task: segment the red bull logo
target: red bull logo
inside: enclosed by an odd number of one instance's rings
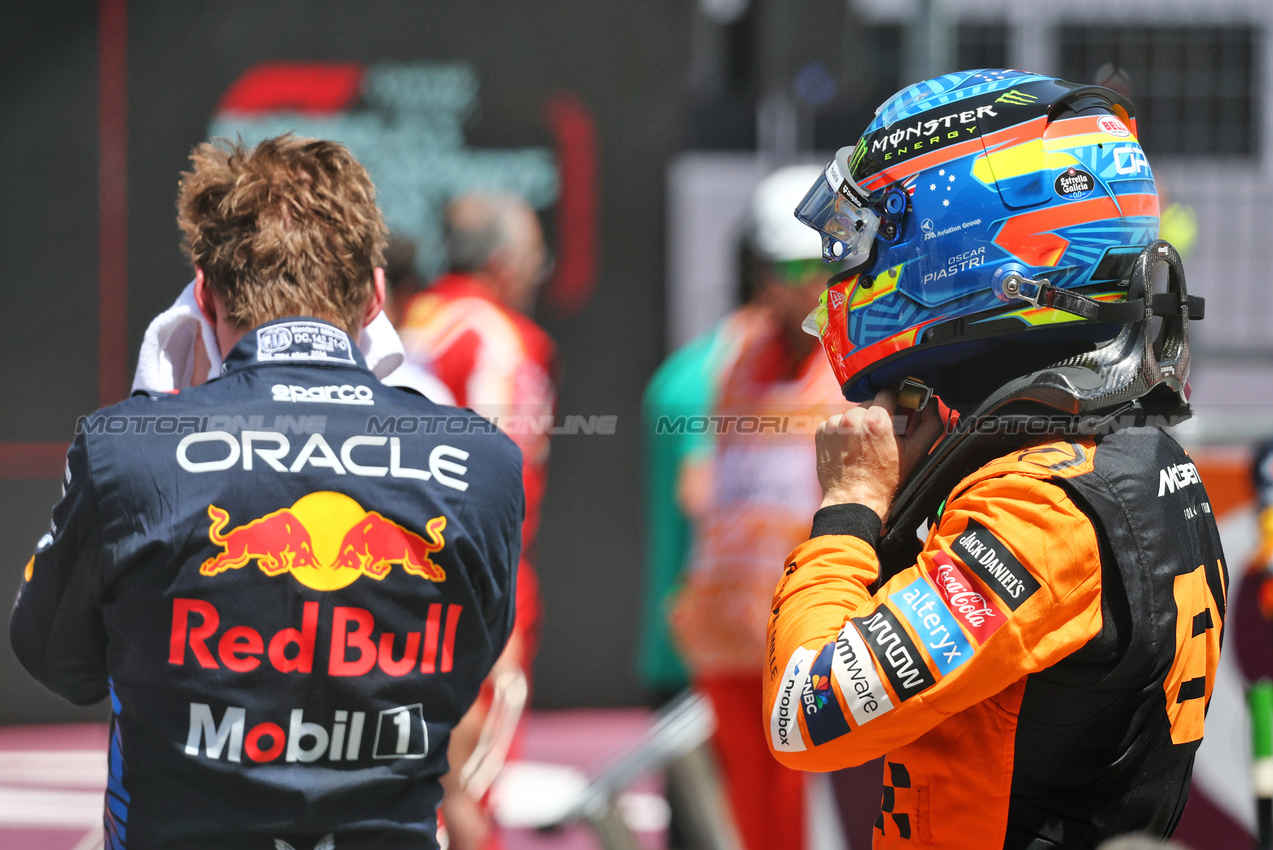
[[[235,673],[250,673],[267,664],[278,672],[310,674],[315,670],[316,655],[320,671],[329,676],[364,676],[377,668],[392,677],[402,677],[416,670],[423,674],[450,673],[454,669],[458,627],[464,606],[439,602],[427,604],[418,629],[401,634],[378,625],[372,612],[361,607],[335,606],[324,616],[319,602],[306,600],[302,606],[300,627],[288,626],[270,634],[247,625],[224,624],[221,611],[211,601],[178,597],[173,600],[168,664],[183,667],[191,660],[204,669],[225,669]],[[320,621],[325,616],[327,623],[323,628],[320,650]],[[398,628],[415,624],[395,621]]]
[[[382,581],[396,563],[407,573],[435,582],[445,581],[445,570],[430,558],[444,548],[445,515],[433,518],[425,524],[427,539],[374,511],[369,512],[350,497],[329,490],[307,494],[292,505],[228,530],[229,512],[212,504],[208,508],[210,541],[224,550],[201,564],[200,574],[210,577],[255,562],[260,570],[271,577],[289,572],[299,583],[317,590],[338,590],[364,575]]]

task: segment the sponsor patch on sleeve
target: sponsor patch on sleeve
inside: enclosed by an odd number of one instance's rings
[[[976,520],[970,519],[966,529],[954,542],[953,551],[1002,602],[1015,611],[1040,589],[1040,584],[1024,565],[1016,558],[1007,545]]]
[[[875,665],[860,635],[852,625],[846,624],[836,638],[832,672],[854,720],[860,726],[893,709],[893,704],[876,670]]]
[[[793,752],[805,751],[806,747],[797,719],[800,712],[801,697],[810,674],[810,666],[815,654],[810,649],[797,648],[788,661],[771,714],[771,740],[775,750]]]
[[[945,603],[924,577],[920,576],[908,585],[890,594],[890,598],[910,623],[943,676],[948,675],[971,659],[974,651]]]
[[[978,590],[976,585],[967,577],[951,557],[943,550],[934,555],[929,577],[955,617],[975,639],[980,646],[1006,622],[1004,614]]]
[[[868,617],[850,618],[872,654],[879,662],[900,701],[905,701],[935,684],[936,680],[924,661],[920,651],[893,612],[882,604]]]
[[[831,685],[832,665],[835,643],[831,642],[824,646],[813,661],[801,695],[801,702],[806,726],[811,742],[817,746],[851,732]]]

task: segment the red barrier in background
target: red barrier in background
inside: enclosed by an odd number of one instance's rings
[[[98,177],[99,257],[98,282],[98,404],[102,407],[124,399],[129,392],[127,353],[127,0],[98,0],[98,135],[99,157]],[[0,444],[0,479],[57,479],[63,475],[67,442],[10,442]]]
[[[557,149],[561,188],[556,207],[556,271],[544,294],[547,306],[554,315],[563,318],[573,315],[590,301],[595,286],[600,254],[598,159],[596,131],[592,115],[583,101],[574,94],[564,93],[556,96],[547,104],[546,111]]]
[[[128,395],[127,342],[127,21],[126,0],[98,0],[99,188],[99,273],[98,404],[104,406],[120,401]],[[60,463],[55,474],[62,472]]]

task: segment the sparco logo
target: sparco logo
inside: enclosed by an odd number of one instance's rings
[[[797,648],[790,658],[783,675],[771,714],[770,723],[771,738],[774,749],[784,751],[804,751],[806,746],[799,728],[797,717],[800,712],[800,694],[804,691],[814,653],[809,649]]]
[[[900,701],[905,701],[936,683],[935,677],[923,662],[919,650],[892,611],[882,604],[871,616],[851,620],[869,647],[872,655],[879,660],[883,669]]]
[[[937,144],[945,140],[952,140],[973,135],[977,119],[986,115],[998,117],[992,105],[985,105],[972,110],[954,112],[931,119],[916,121],[908,126],[890,130],[886,128],[872,140],[870,149],[872,154],[892,152],[904,144],[914,142],[931,145]]]
[[[313,387],[280,384],[272,387],[273,400],[277,402],[315,402],[360,405],[374,405],[374,398],[371,388],[363,385],[336,385]]]
[[[1014,611],[1022,605],[1040,588],[1040,584],[1004,543],[976,520],[969,520],[965,533],[955,542],[955,552],[966,565],[971,568],[988,588]]]

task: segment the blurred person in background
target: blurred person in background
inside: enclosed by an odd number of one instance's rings
[[[1228,574],[1209,496],[1187,454],[1160,426],[1188,417],[1189,320],[1203,317],[1203,300],[1187,294],[1179,254],[1159,239],[1156,185],[1137,138],[1134,106],[1116,92],[1008,69],[953,73],[912,85],[886,100],[855,146],[842,147],[799,204],[796,215],[822,235],[824,258],[850,261],[850,272],[833,280],[811,319],[848,401],[868,402],[828,421],[816,436],[822,500],[807,541],[792,550],[773,598],[765,698],[769,744],[782,764],[809,770],[836,769],[885,754],[887,767],[874,847],[1089,848],[1133,830],[1167,838],[1182,816],[1216,674],[1228,608]],[[942,423],[932,393],[961,415],[953,428]],[[1154,271],[1168,272],[1157,292]]]
[[[404,306],[422,287],[415,265],[417,250],[415,242],[406,237],[390,234],[385,252],[386,299],[384,313],[395,328],[400,325]],[[386,384],[412,388],[439,404],[456,405],[455,395],[437,376],[434,364],[417,351],[413,356],[405,357],[399,366],[382,379]]]
[[[780,765],[769,756],[761,727],[764,627],[783,554],[808,533],[808,519],[819,500],[811,431],[817,420],[843,408],[839,387],[812,337],[800,329],[832,270],[821,262],[818,240],[791,213],[819,168],[791,167],[775,171],[759,184],[752,200],[746,237],[756,283],[754,307],[740,312],[729,330],[736,352],[720,379],[719,395],[711,412],[735,423],[715,434],[706,494],[688,497],[690,514],[697,515],[692,565],[670,610],[670,626],[695,685],[710,700],[717,718],[714,746],[736,825],[747,850],[804,850],[806,777]],[[771,417],[796,423],[790,434],[771,427],[759,432],[759,421]]]
[[[523,549],[518,571],[517,617],[514,632],[480,699],[453,738],[451,752],[452,774],[444,780],[447,790],[442,812],[451,846],[460,850],[497,847],[500,840],[487,813],[484,796],[509,751],[527,695],[538,638],[540,601],[535,570],[537,530],[547,477],[549,438],[542,424],[554,414],[558,364],[554,342],[529,316],[549,266],[540,222],[523,198],[512,194],[476,193],[455,198],[446,207],[444,238],[450,270],[405,304],[399,329],[409,360],[428,365],[452,393],[459,407],[468,407],[502,427],[522,450],[526,514],[522,529]]]
[[[637,678],[648,691],[652,707],[661,707],[689,686],[688,673],[673,640],[668,623],[669,606],[692,556],[695,522],[703,518],[711,496],[711,459],[715,441],[710,431],[662,426],[681,417],[708,417],[716,407],[721,377],[735,359],[743,330],[759,308],[750,303],[755,289],[752,280],[755,263],[744,239],[740,244],[740,300],[743,305],[716,323],[711,330],[671,353],[652,375],[643,395],[645,546],[642,607],[636,664]],[[668,847],[677,849],[685,844],[680,829],[682,815],[676,787],[670,783],[666,793],[672,808]]]
[[[673,427],[678,417],[708,417],[716,407],[722,375],[734,364],[746,326],[758,320],[759,307],[752,303],[755,290],[753,279],[758,266],[745,238],[739,250],[740,306],[701,335],[670,354],[656,370],[643,393],[642,410],[645,444],[645,551],[644,594],[637,664],[638,677],[651,694],[655,706],[664,704],[689,684],[688,675],[668,628],[668,605],[692,556],[694,522],[703,518],[711,499],[711,463],[715,440],[710,430]]]
[[[1273,438],[1263,442],[1254,449],[1251,471],[1252,481],[1256,496],[1258,537],[1256,550],[1248,568],[1249,578],[1255,581],[1257,605],[1267,622],[1273,623]]]
[[[468,709],[512,632],[523,497],[518,449],[479,417],[379,383],[353,340],[379,316],[384,300],[384,225],[367,172],[342,145],[287,135],[255,146],[200,144],[180,185],[178,222],[194,272],[193,299],[213,332],[218,376],[180,391],[145,391],[87,418],[68,451],[63,497],[25,572],[10,624],[12,649],[34,677],[73,703],[88,704],[110,696],[112,715],[104,827],[109,848],[433,848],[449,734]],[[463,432],[390,438],[367,436],[367,413],[406,418],[435,417],[444,412]],[[296,421],[300,406],[324,420],[321,432],[299,434],[279,422]]]

